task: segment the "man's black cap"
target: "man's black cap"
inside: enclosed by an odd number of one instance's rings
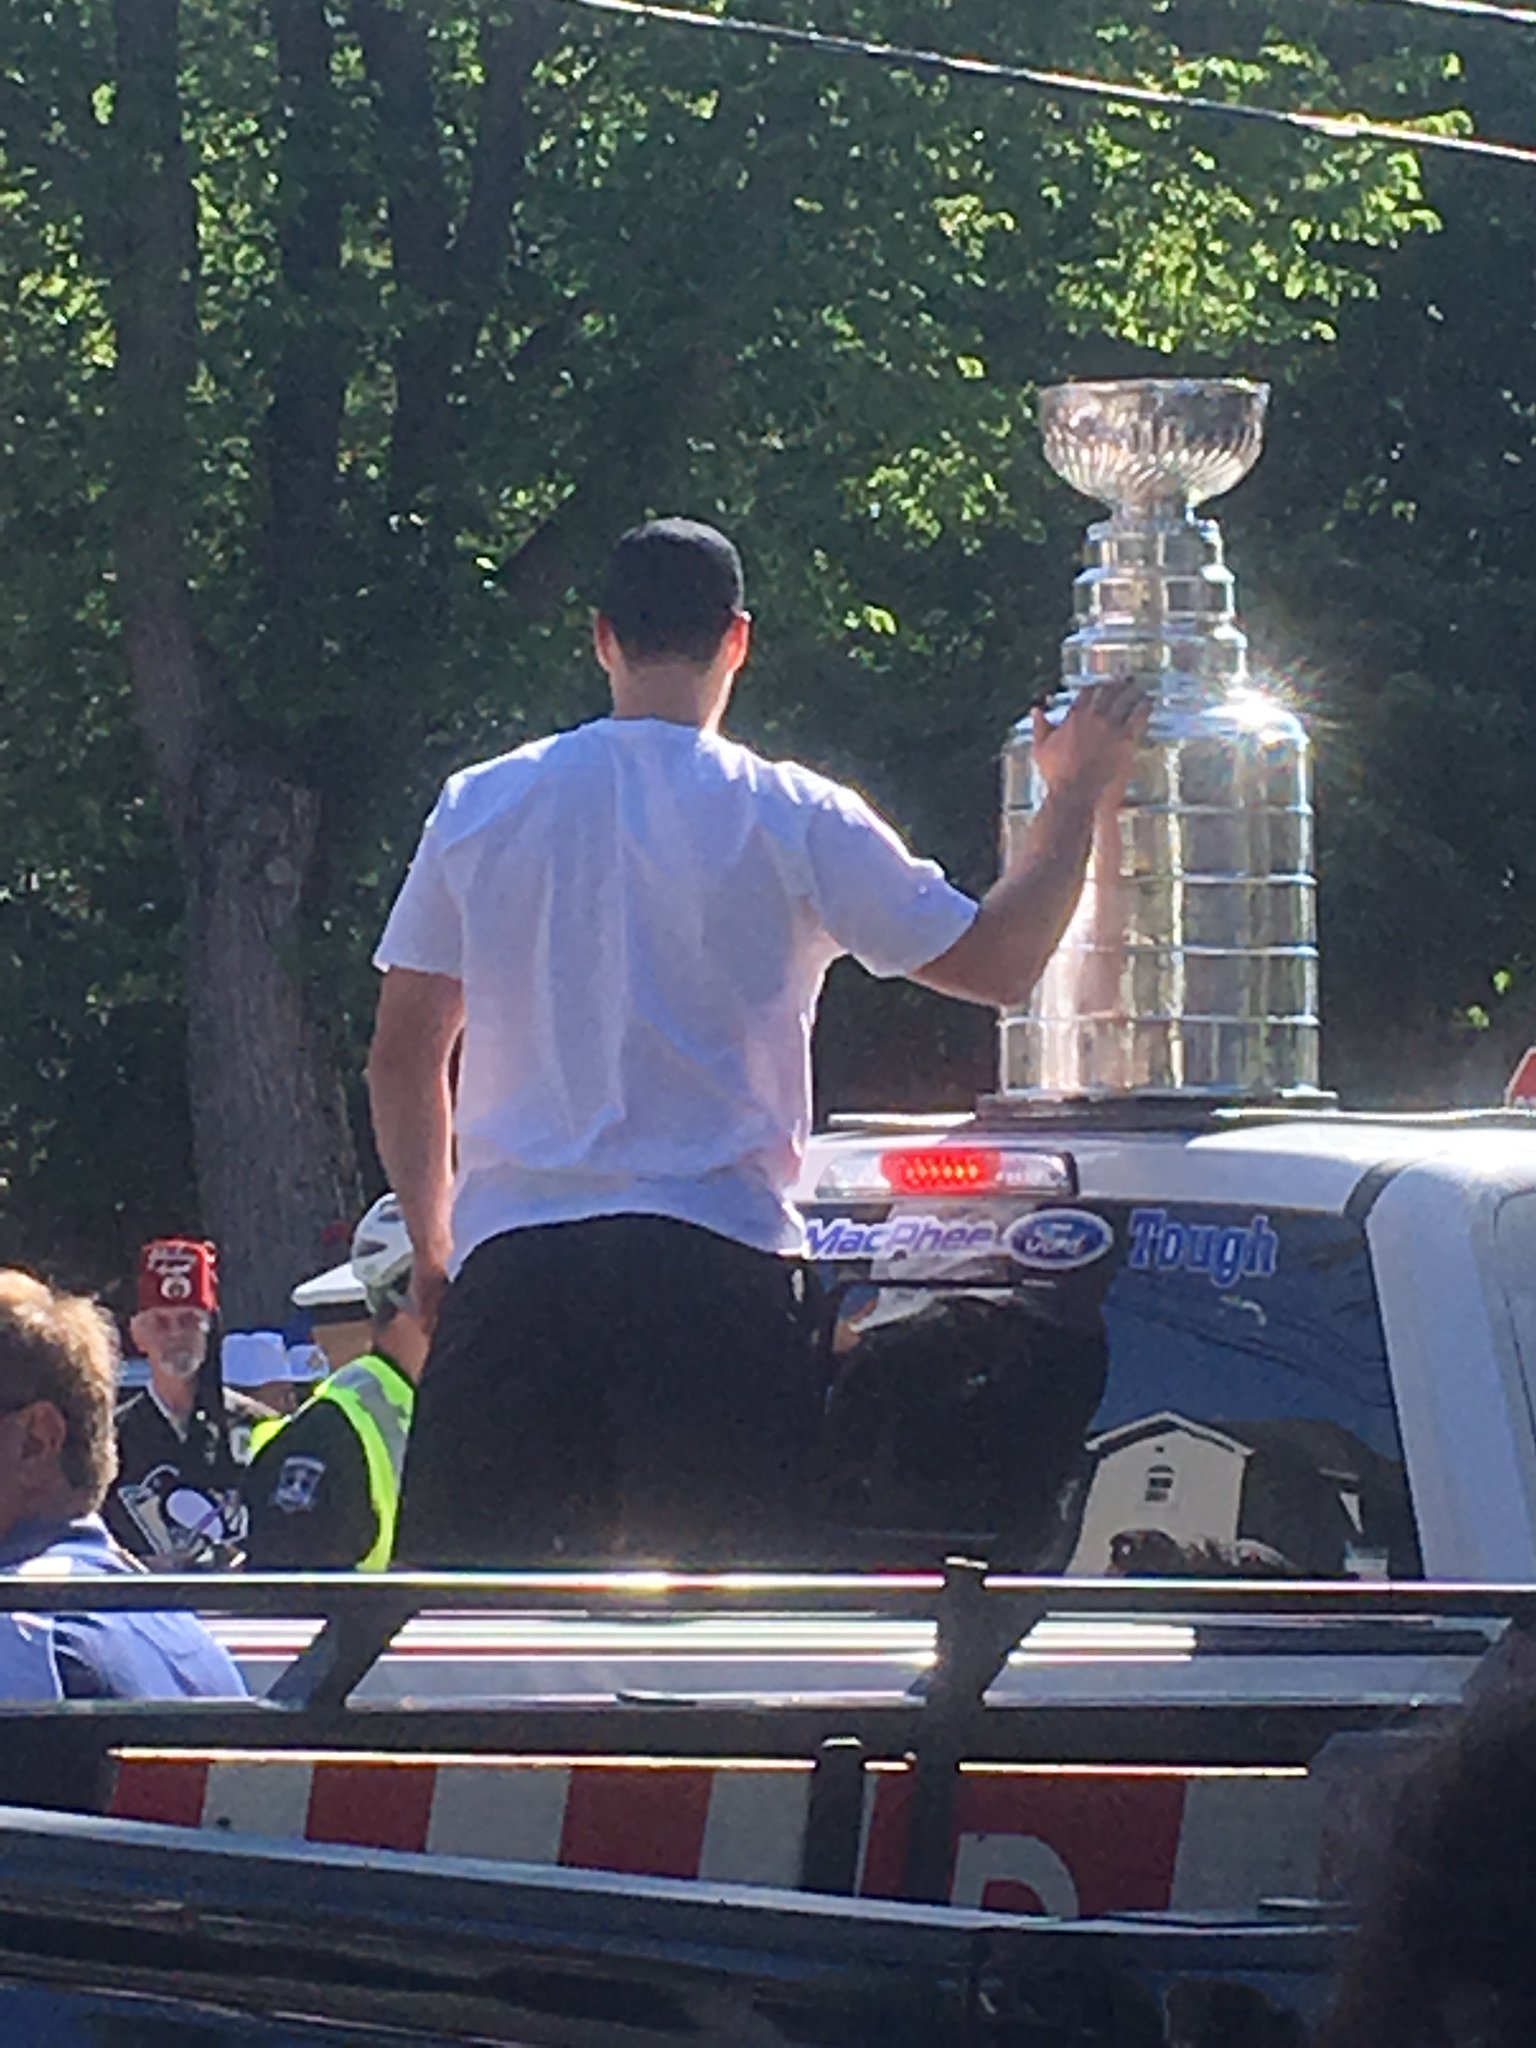
[[[631,659],[681,658],[703,662],[711,660],[734,616],[744,607],[744,580],[740,555],[732,542],[713,526],[683,518],[667,518],[647,522],[624,534],[608,561],[599,607]]]

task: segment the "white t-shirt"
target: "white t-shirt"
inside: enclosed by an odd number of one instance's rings
[[[799,1250],[802,1224],[789,1199],[810,1123],[810,1029],[828,965],[846,951],[879,976],[900,976],[937,958],[966,931],[977,909],[931,862],[919,862],[858,795],[793,763],[768,763],[744,747],[686,725],[651,719],[602,719],[452,776],[433,810],[375,956],[375,965],[453,976],[464,984],[466,1023],[456,1109],[455,1266],[486,1238],[517,1227],[633,1212],[677,1218],[771,1252]]]

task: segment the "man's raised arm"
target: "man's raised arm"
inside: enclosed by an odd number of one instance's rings
[[[1150,712],[1146,694],[1138,683],[1126,679],[1083,691],[1062,723],[1051,728],[1039,709],[1034,714],[1036,762],[1048,792],[1030,827],[1021,855],[987,893],[971,926],[953,946],[908,977],[939,992],[1003,1008],[1024,1003],[1060,942],[1078,904],[1097,830],[1108,834]]]
[[[464,1025],[463,983],[453,977],[392,967],[384,975],[367,1073],[376,1146],[404,1216],[414,1253],[412,1291],[415,1311],[430,1329],[445,1289],[452,1246],[451,1211],[453,1160],[452,1057]]]

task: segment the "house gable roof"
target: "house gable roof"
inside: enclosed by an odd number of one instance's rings
[[[1181,1434],[1217,1446],[1246,1459],[1253,1455],[1252,1447],[1221,1430],[1170,1411],[1164,1411],[1155,1415],[1133,1420],[1088,1440],[1086,1448],[1101,1457],[1152,1437],[1169,1434]]]

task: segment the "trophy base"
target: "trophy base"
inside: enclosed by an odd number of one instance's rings
[[[1023,1125],[1064,1124],[1109,1129],[1186,1128],[1218,1115],[1327,1115],[1339,1111],[1339,1099],[1333,1091],[1304,1086],[1252,1092],[1218,1088],[1077,1093],[998,1093],[978,1097],[975,1113],[978,1128],[995,1130]]]

